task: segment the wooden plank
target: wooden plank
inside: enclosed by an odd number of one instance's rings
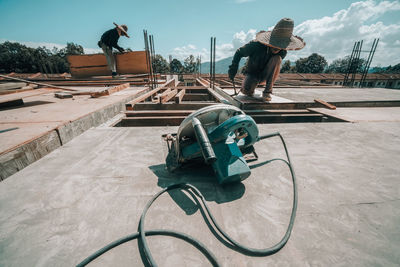
[[[72,98],[73,96],[72,94],[63,92],[58,92],[53,95],[56,97],[62,99],[68,98]]]
[[[230,104],[228,100],[227,100],[219,94],[213,89],[209,88],[207,88],[208,91],[216,100],[217,101],[221,103]]]
[[[142,101],[143,101],[149,97],[150,97],[155,94],[162,89],[160,88],[151,89],[152,90],[145,92],[141,92],[139,96],[131,101],[127,103],[126,104],[126,109],[129,110],[133,110],[133,108],[134,106]],[[149,89],[145,89],[148,90],[150,90]]]
[[[111,71],[108,69],[106,57],[102,54],[91,54],[87,55],[73,55],[67,56],[68,61],[70,65],[71,75],[73,76],[80,77],[102,75],[110,75]],[[146,51],[134,51],[115,55],[116,61],[117,72],[120,74],[138,74],[149,73],[146,60]]]
[[[160,95],[160,103],[163,104],[167,102],[174,97],[175,97],[175,96],[178,92],[178,90],[176,89],[172,89],[174,90],[170,90],[170,92],[166,93],[162,93],[164,94]]]
[[[40,72],[37,73],[32,75],[27,78],[32,79],[33,79],[38,77],[42,75],[42,73]]]
[[[30,97],[44,94],[49,93],[49,91],[45,89],[37,89],[33,90],[29,90],[21,92],[16,92],[18,93],[4,95],[0,96],[0,102],[6,102],[18,99],[22,99]]]
[[[168,81],[164,84],[163,83],[163,87],[167,87],[171,88],[175,87],[175,79],[172,79]]]
[[[125,127],[144,126],[179,126],[181,123],[186,117],[187,116],[170,116],[168,117],[162,116],[160,117],[131,117],[122,119],[116,126],[119,127]]]
[[[43,86],[47,88],[56,89],[60,89],[68,91],[76,91],[75,89],[71,89],[58,86],[50,85],[52,84],[41,83],[30,81],[18,78],[10,77],[11,76],[1,75],[0,73],[0,77],[2,77],[8,79],[24,82],[34,84],[41,86]]]
[[[141,110],[139,111],[126,111],[125,113],[126,117],[159,117],[166,116],[164,117],[173,116],[187,116],[194,112],[196,110]]]
[[[213,105],[217,104],[214,102],[208,102],[188,103],[183,103],[179,104],[173,103],[166,103],[162,105],[151,103],[145,102],[147,103],[136,103],[133,110],[197,110],[204,107]]]
[[[224,90],[217,86],[214,86],[213,91],[215,91],[218,95],[224,99],[222,103],[232,104],[233,105],[237,107],[241,107],[241,103],[224,91]],[[200,77],[198,79],[197,77],[197,82],[201,84],[202,85],[209,87],[210,83],[204,79]],[[213,92],[209,90],[210,94],[211,93]]]
[[[181,103],[183,98],[185,94],[185,89],[182,89],[175,97],[175,103],[179,104]]]
[[[27,86],[27,83],[23,82],[8,82],[6,83],[0,83],[0,90],[4,90],[15,89],[21,88]]]
[[[146,52],[144,51],[135,51],[131,52],[126,52],[122,54],[117,54],[116,58],[117,66],[117,72],[120,74],[140,74],[147,73],[149,72],[146,61]]]
[[[120,84],[120,85],[105,89],[105,90],[100,91],[96,92],[92,92],[90,95],[91,95],[91,97],[95,98],[103,96],[110,95],[114,93],[125,89],[130,87],[130,83],[123,83],[125,84]]]
[[[322,104],[324,106],[329,109],[335,110],[336,108],[336,106],[330,104],[322,100],[318,99],[314,99],[314,102]]]

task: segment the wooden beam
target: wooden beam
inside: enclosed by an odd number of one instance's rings
[[[32,75],[27,78],[32,79],[33,79],[38,77],[42,75],[42,73],[40,72],[37,73]]]
[[[330,109],[335,110],[336,108],[336,106],[330,104],[322,100],[318,99],[314,99],[314,102],[321,104],[327,108]]]
[[[224,99],[222,103],[231,104],[237,107],[241,107],[241,103],[235,99],[218,86],[214,86],[214,89],[209,88],[214,91],[221,97]],[[200,77],[198,78],[197,79],[197,83],[198,82],[202,85],[209,87],[210,83],[204,79]],[[210,94],[211,93],[213,92],[209,90]]]
[[[181,103],[186,91],[184,90],[186,89],[182,89],[175,97],[175,103],[179,104]]]
[[[73,96],[72,94],[63,92],[57,92],[56,94],[55,92],[55,97],[62,99],[68,98],[72,98]]]
[[[126,111],[125,113],[126,117],[156,117],[181,116],[187,116],[195,111],[193,110],[142,110],[136,111]]]
[[[50,85],[52,84],[41,83],[30,81],[18,78],[10,77],[11,76],[1,75],[0,73],[0,77],[2,77],[6,79],[9,79],[24,82],[38,85],[43,86],[47,88],[55,89],[59,89],[69,91],[77,91],[74,89],[66,88],[58,86]]]
[[[204,107],[213,105],[217,104],[215,102],[211,102],[183,103],[179,104],[173,103],[166,103],[162,105],[150,103],[146,102],[147,103],[138,103],[134,106],[134,110],[197,110]]]
[[[66,57],[70,65],[71,75],[79,77],[102,75],[110,75],[111,71],[108,69],[106,57],[102,54],[92,54],[88,55],[70,55]],[[149,72],[147,67],[146,60],[146,51],[134,51],[115,55],[116,61],[116,65],[118,73],[123,74],[141,74]]]
[[[147,87],[146,92],[143,92],[143,91],[139,93],[138,97],[137,97],[131,101],[127,103],[126,104],[126,109],[129,110],[133,110],[133,107],[138,103],[142,101],[143,101],[149,97],[150,97],[154,94],[155,94],[161,90],[161,88],[150,89],[148,88]]]
[[[181,123],[186,117],[187,116],[170,116],[168,117],[163,116],[159,117],[132,117],[124,118],[115,126],[123,127],[144,126],[179,126]]]
[[[172,89],[174,90],[170,90],[170,92],[165,93],[165,92],[161,95],[160,96],[160,103],[163,104],[167,102],[171,99],[175,97],[178,92],[178,90],[176,89]]]
[[[105,90],[100,91],[96,92],[93,92],[89,95],[91,95],[91,97],[95,98],[103,96],[110,95],[117,92],[125,89],[130,87],[130,83],[123,83],[125,84],[120,84],[120,85],[105,89]]]

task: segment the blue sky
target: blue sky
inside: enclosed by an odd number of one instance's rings
[[[273,26],[283,17],[291,17],[296,23],[295,33],[303,37],[308,45],[304,50],[289,53],[288,59],[295,60],[300,57],[304,57],[316,52],[326,57],[330,61],[350,53],[355,41],[364,39],[365,49],[370,49],[373,39],[379,37],[381,39],[373,65],[384,65],[400,63],[400,4],[398,0],[378,1],[348,1],[344,0],[328,1],[280,1],[278,6],[277,1],[255,0],[221,0],[208,1],[174,0],[164,1],[154,0],[140,1],[62,0],[0,0],[0,42],[8,40],[21,42],[33,47],[40,45],[55,46],[62,46],[69,42],[79,43],[89,52],[99,51],[96,44],[103,32],[113,27],[112,22],[128,25],[131,39],[121,38],[119,44],[123,47],[129,47],[134,50],[144,49],[143,29],[154,35],[156,52],[167,58],[169,54],[181,60],[190,54],[202,55],[203,61],[208,61],[211,35],[217,37],[217,58],[221,59],[232,55],[237,48],[253,38],[257,31],[267,29]]]

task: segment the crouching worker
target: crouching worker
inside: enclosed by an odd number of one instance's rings
[[[232,63],[229,67],[229,77],[232,81],[237,73],[239,61],[243,57],[249,57],[244,70],[245,78],[242,83],[241,92],[246,95],[252,97],[258,84],[264,81],[266,82],[266,86],[263,92],[263,101],[271,101],[271,96],[274,84],[278,77],[280,70],[282,60],[286,55],[288,50],[300,50],[306,45],[302,38],[293,35],[294,21],[288,18],[282,18],[271,31],[261,31],[256,34],[256,39],[248,43],[237,50],[233,58]]]
[[[117,76],[116,65],[115,57],[112,51],[113,48],[117,49],[119,52],[123,53],[125,50],[121,47],[118,44],[119,37],[122,35],[127,37],[128,39],[129,37],[128,33],[127,35],[128,27],[125,25],[119,25],[115,23],[114,24],[116,27],[105,32],[103,34],[100,41],[98,42],[98,46],[102,49],[106,57],[108,65],[112,73],[112,76],[115,77]]]

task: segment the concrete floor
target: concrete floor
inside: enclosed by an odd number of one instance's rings
[[[96,250],[121,237],[136,232],[140,215],[148,200],[165,186],[180,182],[188,182],[198,187],[205,196],[215,217],[226,232],[243,244],[257,248],[269,247],[280,239],[286,229],[290,213],[292,197],[292,186],[288,169],[283,163],[276,162],[253,168],[251,177],[239,184],[223,187],[215,184],[211,171],[205,167],[170,174],[165,169],[166,146],[160,134],[175,132],[177,127],[119,128],[98,127],[90,130],[0,183],[0,266],[73,266]],[[298,178],[299,206],[292,236],[286,246],[275,255],[261,258],[244,256],[225,247],[211,234],[193,202],[179,192],[163,195],[149,211],[145,224],[147,229],[175,229],[197,238],[215,253],[222,266],[398,266],[400,262],[400,177],[399,172],[400,152],[400,122],[361,122],[355,123],[284,124],[259,125],[261,135],[280,130],[286,140]],[[169,237],[149,237],[149,245],[159,266],[209,266],[203,255],[184,242]],[[136,240],[109,252],[95,261],[91,266],[142,266]],[[281,143],[277,138],[258,142],[256,148],[261,161],[277,157],[285,157]]]
[[[393,89],[373,88],[328,88],[330,89],[322,88],[276,88],[273,92],[275,95],[292,100],[295,102],[312,102],[316,99],[321,99],[328,102],[353,101],[363,101],[386,100],[400,100],[400,90]]]

